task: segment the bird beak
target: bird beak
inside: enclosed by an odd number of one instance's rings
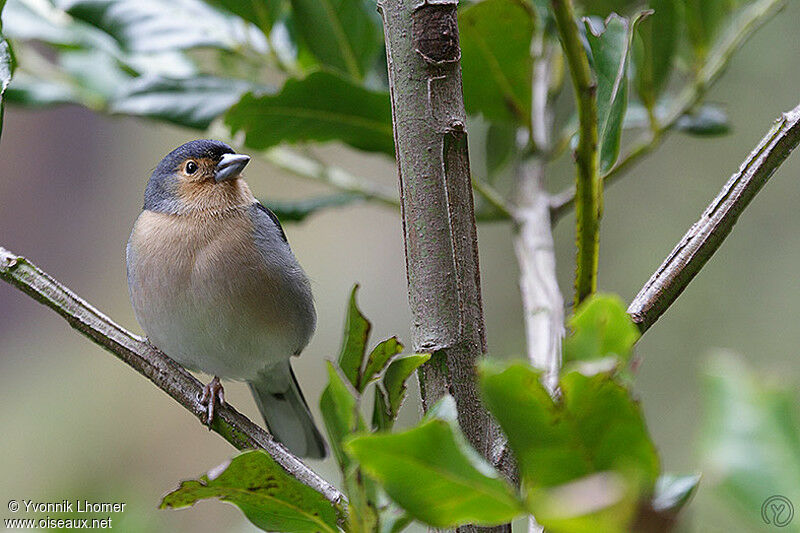
[[[221,182],[239,177],[244,168],[250,162],[250,157],[242,154],[224,154],[218,163],[215,168],[215,180],[217,183]]]

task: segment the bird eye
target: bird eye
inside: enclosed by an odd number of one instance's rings
[[[185,167],[185,170],[187,174],[193,174],[198,170],[198,166],[196,162],[192,161],[188,161]]]

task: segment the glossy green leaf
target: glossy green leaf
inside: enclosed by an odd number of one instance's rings
[[[81,102],[90,107],[105,108],[113,96],[124,86],[131,82],[133,78],[113,57],[103,51],[96,49],[77,49],[73,50],[65,50],[58,55],[58,63],[63,72],[69,75],[69,80],[80,94]]]
[[[392,357],[398,354],[403,350],[403,346],[396,337],[392,337],[376,345],[367,358],[366,364],[359,380],[358,390],[362,393],[368,384],[377,377],[380,372],[386,367]]]
[[[629,362],[633,347],[640,336],[640,332],[627,313],[624,303],[617,295],[595,294],[580,305],[575,313],[569,320],[571,334],[564,340],[564,361],[589,361],[601,359],[610,356],[618,356],[623,363]]]
[[[280,0],[205,0],[210,4],[234,14],[261,29],[263,33],[268,34],[284,7],[284,1]]]
[[[384,373],[383,381],[383,385],[387,395],[387,405],[390,418],[395,419],[405,398],[407,390],[406,382],[415,370],[430,359],[431,354],[414,354],[394,359]]]
[[[195,129],[206,129],[212,121],[226,112],[245,92],[254,88],[252,84],[240,80],[203,76],[186,79],[171,79],[153,76],[154,77],[141,77],[130,83],[111,102],[110,111],[114,113],[148,117]]]
[[[361,0],[291,0],[296,27],[308,47],[321,63],[357,80],[362,79],[378,53],[382,43],[382,34],[375,4]]]
[[[611,14],[602,26],[593,19],[585,19],[586,35],[592,54],[592,65],[597,81],[598,146],[601,172],[605,172],[611,168],[619,155],[621,135],[628,97],[628,71],[633,28],[640,17],[630,21],[615,14]]]
[[[288,79],[279,95],[257,95],[247,93],[226,115],[226,122],[235,132],[245,131],[247,146],[263,149],[285,142],[325,141],[340,140],[362,150],[382,152],[393,156],[394,148],[390,104],[388,94],[365,89],[338,75],[327,72],[314,72],[302,80]]]
[[[315,532],[338,532],[336,511],[330,502],[319,493],[287,474],[269,455],[262,451],[247,451],[235,457],[228,463],[223,464],[196,480],[183,481],[179,488],[168,494],[162,500],[160,507],[176,509],[191,506],[201,500],[215,498],[238,506],[249,520],[259,528],[270,531]]]
[[[496,363],[486,362],[480,366],[480,384],[485,404],[497,420],[507,436],[520,468],[520,474],[529,488],[546,488],[570,482],[591,474],[607,471],[619,471],[640,480],[645,488],[653,486],[659,471],[658,457],[648,434],[640,408],[626,389],[604,374],[588,377],[576,372],[567,373],[560,380],[561,398],[554,402],[540,382],[541,373],[522,362],[501,366]]]
[[[731,0],[683,0],[686,25],[688,30],[688,34],[696,60],[700,65],[704,61],[727,17],[731,12]]]
[[[342,471],[347,472],[350,467],[350,460],[344,453],[342,449],[342,442],[349,435],[358,429],[363,429],[365,425],[359,413],[356,399],[331,362],[327,361],[327,366],[329,381],[321,396],[320,405],[322,415],[333,453]]]
[[[274,212],[282,222],[301,222],[311,215],[324,209],[336,207],[340,207],[364,200],[364,196],[359,194],[349,193],[339,193],[328,195],[320,196],[293,201],[284,201],[268,199],[261,200],[261,203]]]
[[[564,484],[552,487],[532,490],[528,495],[528,505],[535,515],[537,522],[550,532],[557,533],[627,533],[640,530],[630,527],[635,515],[639,493],[634,483],[616,472],[600,472]]]
[[[373,434],[353,437],[345,445],[345,449],[361,466],[363,470],[380,482],[390,497],[416,519],[435,527],[446,528],[468,523],[489,525],[507,522],[522,513],[522,508],[511,485],[471,448],[455,423],[437,418],[428,418],[415,428],[397,434]],[[441,401],[454,402],[450,396]]]
[[[666,86],[673,68],[672,62],[674,57],[678,40],[678,26],[679,18],[677,10],[679,6],[675,0],[650,0],[649,5],[655,12],[644,19],[639,23],[634,43],[635,86],[638,94],[645,106],[651,110],[655,108],[656,102]]]
[[[525,125],[530,124],[530,113],[532,62],[530,50],[535,18],[532,8],[524,0],[486,0],[469,6],[461,11],[458,16],[460,44],[462,52],[461,62],[465,108],[471,114],[482,114],[489,120],[505,121]]]
[[[800,495],[800,413],[796,386],[776,387],[769,384],[769,380],[752,373],[741,359],[723,351],[710,360],[703,377],[704,416],[700,446],[703,465],[702,470],[718,495],[752,527],[772,527],[787,519],[787,507],[780,508],[781,502],[776,500],[774,509],[767,502],[765,513],[772,526],[765,526],[759,511],[768,499],[776,494],[794,502],[796,513]]]
[[[173,0],[166,2],[159,0],[60,0],[57,5],[73,17],[103,30],[115,40],[123,50],[144,53],[204,47],[233,49],[240,43],[244,42],[246,29],[236,25],[234,19],[225,16],[199,0]]]
[[[713,104],[705,104],[698,108],[693,113],[684,115],[679,118],[675,125],[676,129],[692,135],[701,136],[715,136],[724,135],[730,133],[731,127],[727,113],[724,109]]]
[[[356,283],[351,292],[345,323],[345,331],[342,345],[338,359],[338,365],[353,387],[358,391],[364,364],[367,344],[371,328],[371,324],[359,309],[357,302],[357,292],[359,287]]]

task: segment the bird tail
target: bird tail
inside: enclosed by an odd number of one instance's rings
[[[248,383],[268,429],[275,439],[282,443],[293,453],[301,457],[321,459],[327,456],[327,447],[324,439],[316,427],[307,403],[301,391],[288,359],[284,362],[280,363],[261,373],[256,381]]]

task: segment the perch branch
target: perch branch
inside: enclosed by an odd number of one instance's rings
[[[693,82],[682,91],[661,117],[629,150],[602,178],[604,186],[610,185],[632,168],[635,164],[661,144],[666,134],[672,131],[680,118],[701,102],[707,91],[725,70],[734,54],[752,34],[784,7],[786,0],[761,0],[744,9],[720,43],[712,51],[703,67],[699,70]],[[551,215],[554,223],[575,206],[575,188],[571,187],[560,193],[553,195],[551,202]]]
[[[596,290],[599,244],[599,223],[602,194],[602,184],[599,177],[597,150],[598,141],[596,84],[589,63],[588,57],[582,43],[571,0],[550,0],[565,57],[569,67],[577,105],[579,126],[578,131],[579,139],[574,155],[577,168],[575,201],[577,226],[576,239],[577,245],[575,291],[575,304],[579,303]]]
[[[731,231],[739,216],[759,191],[800,142],[800,105],[781,117],[728,181],[717,196],[706,209],[699,220],[693,225],[630,304],[628,312],[644,333],[667,309],[678,297],[693,278],[722,244]]]
[[[114,355],[155,384],[201,421],[205,420],[205,409],[198,401],[203,385],[182,367],[150,344],[143,338],[135,335],[120,326],[29,261],[0,247],[0,278],[61,315],[75,329]],[[231,406],[226,403],[217,409],[212,429],[238,449],[263,449],[294,478],[317,491],[339,508],[346,507],[346,500],[341,492],[306,466],[300,459],[290,453],[269,434]]]

